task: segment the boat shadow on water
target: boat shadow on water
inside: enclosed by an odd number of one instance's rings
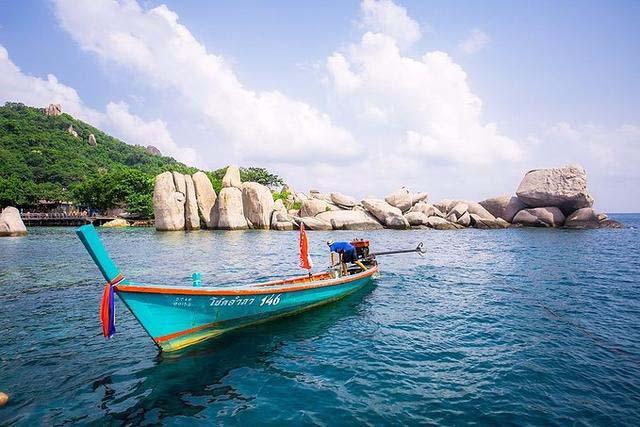
[[[120,378],[116,380],[110,375],[94,382],[92,387],[95,392],[104,387],[104,396],[100,405],[104,413],[101,419],[96,420],[98,424],[115,422],[125,424],[138,424],[155,423],[174,416],[195,416],[215,402],[233,401],[234,412],[250,407],[256,396],[246,396],[232,385],[226,383],[225,378],[233,371],[240,369],[274,372],[281,376],[295,376],[281,371],[270,360],[284,347],[316,338],[324,334],[339,322],[361,315],[366,306],[365,301],[375,285],[370,284],[338,301],[291,316],[236,330],[212,340],[205,341],[178,351],[158,354],[153,362],[153,366],[131,373],[129,378]],[[116,382],[137,383],[124,393],[116,391],[114,386]],[[129,407],[126,402],[135,402]]]

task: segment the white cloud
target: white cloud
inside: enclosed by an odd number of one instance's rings
[[[357,144],[349,132],[333,124],[330,118],[307,104],[292,99],[277,91],[255,92],[244,87],[226,60],[220,56],[211,53],[193,37],[189,30],[178,22],[178,16],[164,5],[145,11],[134,1],[117,2],[105,0],[91,1],[57,0],[55,4],[57,17],[63,28],[70,33],[83,49],[96,53],[101,58],[128,67],[142,80],[161,90],[175,91],[187,108],[205,116],[223,131],[225,138],[231,145],[231,157],[252,160],[289,162],[333,160],[340,152],[340,159],[348,159],[357,153]],[[202,147],[204,155],[218,155],[223,144]]]
[[[199,160],[195,151],[191,148],[182,148],[177,146],[167,128],[166,123],[158,119],[150,121],[144,121],[139,117],[129,112],[129,107],[125,102],[115,103],[111,102],[106,107],[106,112],[107,126],[112,130],[113,134],[119,136],[128,142],[144,146],[152,145],[158,148],[162,153],[175,158],[190,166],[201,165],[203,162]]]
[[[63,111],[79,119],[108,132],[128,143],[145,146],[150,144],[158,147],[162,152],[190,165],[196,165],[200,164],[193,149],[179,147],[173,140],[164,122],[157,120],[146,122],[141,118],[129,112],[128,105],[124,103],[109,103],[104,113],[91,108],[84,104],[76,90],[59,82],[54,75],[49,74],[46,80],[25,74],[12,62],[6,49],[0,44],[0,103],[11,102],[18,102],[37,107],[44,107],[51,103],[62,105]]]
[[[478,52],[490,43],[491,39],[484,31],[477,29],[472,30],[467,38],[459,43],[458,47],[463,52],[467,54],[473,54]]]
[[[361,9],[362,17],[360,22],[361,28],[392,37],[402,47],[406,47],[418,41],[422,36],[419,24],[414,20],[408,16],[406,9],[389,0],[363,0],[361,4]]]
[[[340,100],[340,105],[350,110],[373,133],[379,133],[378,128],[383,127],[390,141],[409,156],[421,156],[428,159],[478,164],[492,163],[497,160],[518,161],[522,156],[522,150],[516,142],[500,133],[495,123],[483,123],[481,115],[483,102],[471,91],[465,71],[446,53],[439,51],[428,52],[418,59],[402,55],[395,39],[385,34],[366,32],[358,44],[351,45],[346,51],[333,53],[327,60],[327,67],[331,80],[331,87]]]

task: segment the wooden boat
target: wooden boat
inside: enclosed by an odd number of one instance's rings
[[[374,256],[369,256],[361,261],[361,267],[353,266],[346,271],[339,267],[321,273],[262,283],[231,287],[211,287],[199,286],[196,279],[193,286],[180,286],[140,284],[124,278],[109,256],[93,225],[84,225],[77,230],[77,234],[107,281],[103,295],[102,314],[104,336],[110,337],[115,331],[113,294],[117,294],[159,348],[164,351],[174,351],[238,328],[290,315],[337,300],[370,284],[379,269]]]

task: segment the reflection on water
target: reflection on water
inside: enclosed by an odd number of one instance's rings
[[[311,253],[318,270],[328,263],[325,241],[369,237],[375,250],[410,248],[424,240],[427,256],[392,256],[381,259],[382,273],[375,285],[335,303],[292,317],[240,330],[175,353],[159,354],[138,323],[119,301],[116,310],[118,334],[106,342],[101,336],[97,309],[103,280],[70,228],[33,228],[26,238],[0,238],[0,389],[12,395],[8,406],[0,409],[0,424],[41,425],[80,424],[330,424],[460,424],[472,421],[487,424],[565,424],[575,421],[594,424],[635,424],[640,417],[640,285],[640,253],[638,229],[577,231],[559,230],[509,230],[326,232],[310,232]],[[150,229],[110,230],[100,232],[114,259],[128,278],[141,282],[189,284],[191,273],[201,271],[204,284],[235,285],[298,273],[296,232],[220,232],[158,233]],[[630,225],[640,225],[639,216],[617,218]]]

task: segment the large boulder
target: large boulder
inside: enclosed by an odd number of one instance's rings
[[[152,155],[159,156],[163,155],[162,154],[160,150],[156,147],[152,145],[148,145],[146,148],[146,152]]]
[[[221,190],[216,202],[214,209],[214,219],[217,229],[236,230],[249,228],[244,215],[243,206],[242,194],[241,190],[235,187],[226,187]]]
[[[207,228],[211,229],[215,226],[212,220],[212,211],[216,201],[217,197],[210,180],[205,173],[199,171],[192,176],[192,178],[195,190],[199,214],[202,218]]]
[[[51,116],[58,116],[62,114],[62,108],[60,104],[50,104],[45,108],[46,115]]]
[[[379,221],[385,226],[389,228],[400,229],[404,229],[409,228],[409,224],[402,214],[402,212],[399,208],[392,206],[385,201],[377,199],[364,199],[362,202],[363,207]]]
[[[27,234],[27,230],[20,216],[20,214],[17,208],[9,206],[2,210],[2,212],[0,215],[0,237],[9,236],[21,236]]]
[[[487,219],[475,214],[470,214],[471,225],[476,228],[481,229],[494,229],[507,228],[511,225],[507,221],[501,218]]]
[[[446,216],[439,209],[432,205],[428,204],[424,202],[418,202],[411,208],[409,212],[420,212],[424,214],[428,217],[432,216],[436,216],[444,218]]]
[[[562,226],[565,220],[564,215],[560,209],[556,207],[541,207],[537,208],[524,209],[517,213],[513,219],[513,223],[533,227],[557,227]]]
[[[588,190],[586,171],[580,166],[572,165],[559,168],[539,169],[530,171],[525,175],[516,192],[518,198],[530,207],[546,207],[551,206],[560,208],[564,213],[569,213],[581,208],[592,206],[594,201]]]
[[[237,188],[241,190],[242,188],[242,184],[240,176],[240,171],[237,165],[230,165],[227,169],[222,181],[222,187],[225,188],[233,187]]]
[[[313,217],[322,212],[328,211],[334,209],[331,205],[324,200],[313,198],[305,200],[301,201],[300,214],[301,217]]]
[[[464,215],[468,210],[468,204],[467,204],[463,202],[457,202],[452,208],[448,210],[448,216],[455,215],[455,218],[458,219]]]
[[[253,228],[262,229],[270,229],[271,215],[274,208],[274,202],[272,194],[268,187],[255,182],[248,182],[243,184],[242,197],[244,215]]]
[[[413,197],[409,190],[405,187],[403,187],[390,194],[385,197],[385,201],[390,205],[399,209],[403,212],[407,212],[412,206]]]
[[[425,192],[419,192],[421,193],[413,194],[412,197],[412,205],[414,205],[421,202],[426,203],[428,199],[428,194]]]
[[[332,200],[331,195],[328,193],[321,193],[320,191],[316,190],[310,190],[310,198],[321,200],[322,200],[329,203],[333,203]]]
[[[175,172],[172,172],[176,191],[181,192],[185,197],[186,199],[186,185],[185,176],[178,172],[173,171]]]
[[[429,217],[426,224],[427,227],[439,230],[449,230],[465,228],[463,226],[453,222],[447,221],[445,218],[435,217]]]
[[[156,229],[162,231],[170,231],[183,230],[185,226],[185,202],[186,198],[184,193],[176,190],[176,185],[174,181],[174,175],[170,172],[165,172],[155,177],[155,181],[153,199],[155,222]]]
[[[198,209],[199,211],[196,195],[194,183],[190,175],[183,175],[185,181],[186,187],[185,214],[185,228],[188,230],[195,230],[200,229],[200,219]]]
[[[94,134],[89,134],[88,140],[88,144],[92,146],[96,146],[97,144],[97,142]]]
[[[586,228],[598,228],[600,225],[600,221],[597,214],[593,208],[582,208],[577,210],[568,216],[564,222],[564,226],[568,228],[577,228],[581,229]]]
[[[357,201],[353,198],[337,192],[335,192],[330,194],[331,201],[336,205],[340,207],[350,209],[357,205]]]
[[[519,211],[524,209],[527,207],[518,197],[504,196],[499,196],[479,202],[479,204],[495,217],[500,218],[512,223],[513,218]]]
[[[303,217],[301,218],[296,218],[297,224],[303,223],[306,229],[311,230],[317,231],[328,230],[332,230],[333,228],[332,224],[324,220],[314,217]]]
[[[407,213],[404,216],[407,221],[411,226],[415,226],[426,225],[429,217],[422,212],[418,211],[411,211]]]
[[[337,211],[329,211],[320,213],[315,217],[317,218],[330,223],[335,230],[375,230],[383,228],[381,224],[369,214],[362,210],[339,210]]]
[[[129,222],[125,219],[119,218],[112,220],[102,224],[102,227],[111,228],[128,227],[130,226]]]

